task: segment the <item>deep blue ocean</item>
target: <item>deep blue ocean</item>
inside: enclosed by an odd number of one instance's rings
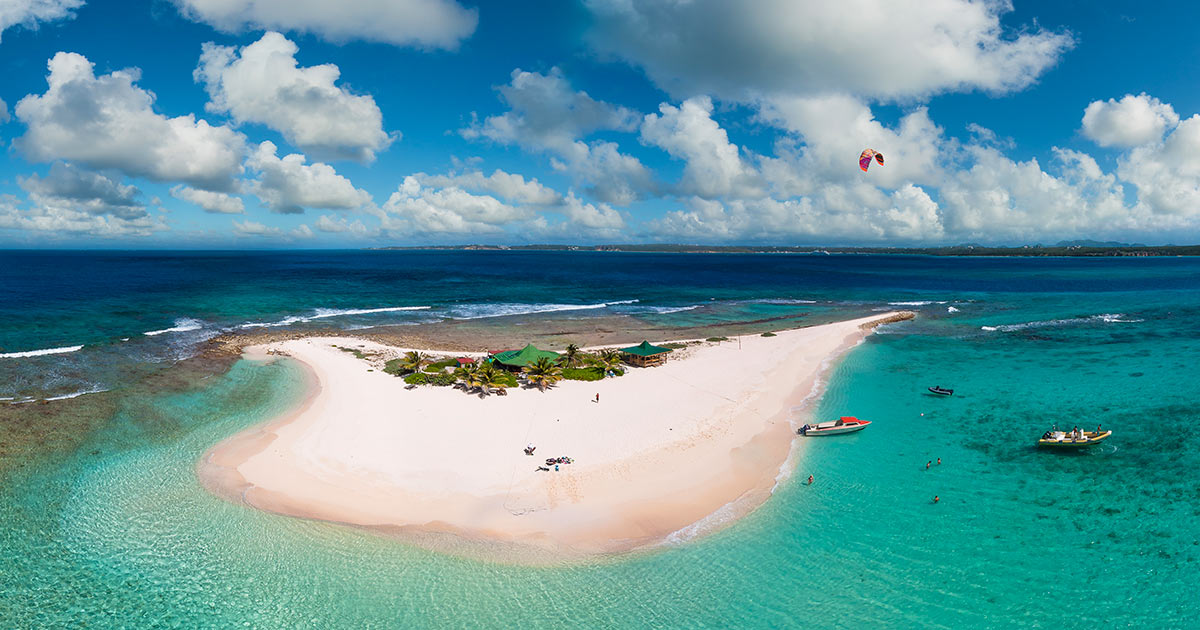
[[[713,255],[484,251],[324,251],[320,252],[0,252],[0,397],[18,411],[5,422],[44,422],[39,400],[66,397],[86,411],[89,392],[107,390],[110,401],[77,446],[7,474],[0,492],[0,617],[5,627],[442,627],[1150,628],[1200,628],[1200,605],[1191,588],[1200,581],[1200,441],[1194,430],[1200,411],[1200,258],[960,258],[847,255]],[[788,325],[817,323],[899,308],[917,310],[917,320],[883,327],[834,367],[818,415],[852,414],[875,421],[867,431],[843,438],[804,442],[794,475],[754,514],[709,537],[585,566],[513,567],[443,556],[344,528],[260,513],[212,498],[194,481],[195,458],[222,438],[295,405],[301,390],[294,365],[240,363],[186,391],[152,392],[126,387],[124,365],[153,365],[164,371],[221,331],[325,327],[352,329],[453,319],[504,322],[503,315],[585,318],[625,313],[659,326],[687,326],[788,317]],[[1052,424],[1112,428],[1110,441],[1085,453],[1045,453],[1032,444]],[[934,383],[956,388],[952,399],[924,395]]]

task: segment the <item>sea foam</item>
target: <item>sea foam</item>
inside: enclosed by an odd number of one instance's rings
[[[279,327],[308,322],[313,320],[344,316],[359,315],[392,312],[429,310],[431,306],[400,306],[398,307],[386,307],[366,309],[343,309],[321,308],[314,309],[311,315],[300,315],[288,316],[274,322],[248,322],[243,324],[238,328]]]
[[[188,318],[180,318],[175,320],[174,326],[170,328],[145,332],[144,335],[149,336],[155,336],[168,333],[193,331],[201,329],[204,323],[199,320]]]
[[[62,354],[74,352],[82,349],[83,345],[63,347],[18,352],[8,353],[0,353],[0,358],[19,358],[58,354]]]
[[[1130,318],[1124,314],[1102,314],[1083,317],[1036,321],[1013,324],[990,326],[981,326],[982,330],[990,332],[1013,332],[1032,328],[1055,327],[1098,322],[1111,323],[1138,323],[1145,320]]]
[[[517,315],[584,310],[596,310],[619,304],[630,304],[634,301],[619,301],[582,305],[547,303],[492,303],[465,305],[453,307],[449,310],[449,318],[463,320]]]

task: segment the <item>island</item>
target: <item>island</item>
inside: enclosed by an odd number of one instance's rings
[[[353,337],[291,338],[245,349],[245,358],[255,361],[295,360],[303,366],[309,383],[307,398],[293,412],[233,436],[212,448],[197,465],[202,485],[223,498],[269,512],[365,528],[439,551],[535,564],[643,549],[681,541],[722,527],[759,506],[791,471],[797,427],[810,419],[825,370],[878,325],[912,318],[910,312],[890,312],[848,321],[770,333],[669,344],[676,349],[667,361],[638,361],[651,367],[624,366],[625,376],[508,388],[440,387],[405,383],[387,370],[412,351]],[[485,361],[488,353],[453,353],[465,363]]]

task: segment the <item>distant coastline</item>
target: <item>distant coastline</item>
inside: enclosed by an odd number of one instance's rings
[[[1056,244],[1052,246],[1034,245],[1003,247],[967,244],[941,247],[843,247],[656,244],[567,245],[557,244],[505,245],[476,244],[443,246],[378,247],[370,250],[449,251],[576,251],[630,253],[689,253],[833,255],[846,254],[1001,257],[1157,257],[1200,256],[1200,245],[1174,245],[1152,246],[1134,244],[1082,241]]]

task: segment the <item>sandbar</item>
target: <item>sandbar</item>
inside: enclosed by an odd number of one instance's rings
[[[766,501],[786,469],[798,424],[808,421],[823,372],[878,324],[912,316],[907,313],[884,313],[866,318],[690,346],[657,368],[629,368],[624,376],[593,382],[563,381],[548,390],[510,389],[507,396],[478,396],[452,387],[405,387],[403,382],[336,346],[393,357],[403,351],[364,339],[325,337],[294,339],[246,349],[248,358],[264,359],[284,355],[304,365],[310,382],[306,399],[296,411],[223,440],[203,456],[196,469],[204,487],[224,498],[275,513],[372,529],[443,551],[535,563],[626,552],[673,542],[718,528]],[[547,457],[570,456],[574,463],[538,472]],[[523,454],[527,443],[537,447],[534,457]]]

